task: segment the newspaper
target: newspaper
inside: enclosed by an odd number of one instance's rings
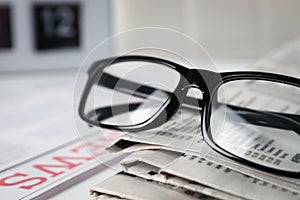
[[[125,172],[140,178],[178,187],[219,199],[300,199],[300,180],[295,178],[291,178],[268,173],[239,163],[225,157],[212,150],[205,142],[200,134],[201,118],[198,112],[193,112],[192,110],[181,108],[181,110],[169,121],[161,127],[148,131],[136,133],[128,133],[124,135],[112,146],[107,149],[111,152],[134,152],[130,156],[124,159],[121,163],[124,167]],[[300,40],[293,43],[293,45],[271,54],[265,59],[259,61],[252,67],[260,71],[271,71],[298,77],[300,76],[300,70],[299,66],[300,62]],[[111,187],[107,191],[103,190],[107,182],[100,185],[100,189],[94,187],[91,191],[97,191],[100,196],[111,198],[123,198],[123,195],[112,193],[119,190]],[[289,112],[295,113],[299,113],[299,101],[292,95],[286,98],[291,106]],[[285,155],[279,155],[275,158],[274,162],[288,161],[292,160],[287,148],[278,152]],[[275,108],[283,110],[287,108],[284,101],[274,96],[273,100]],[[146,192],[151,192],[150,196],[143,198],[148,199],[154,197],[161,198],[159,192],[149,187]],[[249,102],[261,108],[269,103],[262,98],[261,101]],[[126,198],[136,199],[140,198],[138,192],[131,191],[132,196],[126,196]],[[274,137],[273,148],[278,149],[279,145],[279,138]],[[235,101],[242,101],[246,94],[241,91]],[[295,163],[291,163],[296,170],[300,168]],[[268,95],[274,95],[269,91],[263,92]],[[254,151],[254,153],[260,156],[259,152]],[[294,144],[296,149],[298,144]]]
[[[112,146],[107,149],[111,152],[121,151],[130,152],[143,149],[167,149],[180,152],[187,153],[198,156],[203,156],[211,161],[219,163],[232,169],[243,173],[253,177],[273,183],[279,186],[283,185],[295,191],[300,191],[300,180],[272,174],[243,165],[225,157],[213,151],[206,143],[199,132],[199,127],[197,127],[199,122],[192,110],[185,110],[187,111],[182,111],[171,120],[167,124],[163,130],[159,131],[153,130],[145,132],[140,132],[137,134],[133,134],[129,133],[124,135]],[[180,117],[180,121],[183,121],[180,128],[173,122],[177,120],[177,117]],[[187,130],[192,130],[192,132],[187,132]],[[165,128],[169,126],[169,130]]]

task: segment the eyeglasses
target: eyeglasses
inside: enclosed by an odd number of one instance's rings
[[[131,132],[137,132],[156,128],[162,125],[174,115],[180,106],[194,107],[201,116],[201,131],[204,139],[211,148],[225,156],[248,165],[273,173],[299,178],[300,170],[300,90],[300,79],[272,73],[243,71],[217,73],[201,69],[191,69],[173,62],[159,58],[143,56],[123,56],[119,57],[104,59],[93,64],[88,71],[89,77],[81,98],[79,109],[79,116],[89,124],[105,128],[121,130]],[[201,95],[197,97],[191,97],[186,94],[192,87],[201,91]]]

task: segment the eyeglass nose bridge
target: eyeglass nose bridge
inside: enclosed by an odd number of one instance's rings
[[[205,93],[210,93],[205,95],[207,95],[212,94],[216,87],[222,82],[222,78],[221,74],[214,72],[202,69],[192,69],[187,72],[186,77],[189,83],[186,87],[189,88],[194,87],[192,88],[197,88],[202,91],[203,95]]]

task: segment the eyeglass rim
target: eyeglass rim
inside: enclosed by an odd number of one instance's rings
[[[86,117],[84,113],[84,109],[90,89],[94,83],[95,79],[97,79],[97,74],[101,75],[105,67],[110,66],[108,65],[115,64],[120,62],[137,61],[151,62],[153,63],[162,64],[175,70],[180,74],[184,74],[188,68],[173,62],[159,58],[152,57],[146,56],[121,56],[119,57],[114,57],[103,59],[99,61],[94,62],[91,66],[88,71],[88,80],[83,91],[79,105],[79,116],[85,121],[91,125],[109,129],[132,131],[132,132],[143,131],[147,126],[147,129],[153,128],[163,124],[161,119],[165,119],[165,116],[159,115],[156,117],[153,116],[149,119],[143,123],[149,122],[146,127],[142,125],[122,126],[111,125],[109,124],[97,123],[93,121]],[[182,99],[186,93],[182,92],[181,88],[182,88],[186,85],[185,80],[182,76],[180,76],[180,80],[173,93],[171,94],[169,103],[165,108],[168,117],[166,121],[175,113],[180,105],[180,103],[176,98]]]
[[[215,88],[212,94],[209,95],[209,100],[204,101],[202,112],[202,116],[201,129],[203,137],[207,144],[213,149],[226,157],[244,164],[251,167],[275,174],[296,178],[300,178],[300,172],[295,172],[273,168],[253,162],[244,158],[239,157],[239,156],[228,151],[218,145],[214,140],[210,131],[210,125],[209,125],[211,114],[207,114],[211,112],[211,102],[212,102],[211,98],[214,98],[217,91],[220,86],[229,82],[243,80],[256,80],[267,81],[286,84],[291,86],[300,87],[300,79],[279,74],[270,73],[266,72],[241,71],[240,71],[235,72],[227,72],[221,73],[222,79],[223,77],[223,82],[218,84]]]

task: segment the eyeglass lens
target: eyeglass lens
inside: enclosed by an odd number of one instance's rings
[[[212,105],[212,110],[210,118],[210,132],[215,143],[221,148],[239,157],[258,164],[268,167],[287,171],[298,172],[300,164],[300,154],[299,150],[300,138],[300,122],[299,118],[300,112],[300,88],[289,85],[270,81],[252,80],[239,80],[226,83],[221,86],[215,96]]]

